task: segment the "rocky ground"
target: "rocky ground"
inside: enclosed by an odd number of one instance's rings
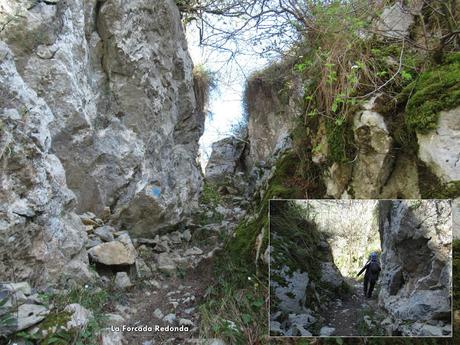
[[[199,304],[206,296],[207,290],[213,280],[213,258],[223,246],[224,239],[231,234],[239,219],[246,213],[241,207],[241,198],[230,199],[212,207],[202,204],[201,213],[195,216],[198,221],[206,219],[205,226],[189,224],[186,228],[153,238],[140,238],[132,239],[127,231],[119,231],[103,220],[88,212],[79,216],[85,225],[88,236],[86,247],[91,262],[95,270],[94,275],[96,290],[106,289],[117,296],[102,308],[105,328],[100,331],[102,344],[172,344],[199,343]],[[13,316],[9,327],[1,328],[2,332],[8,334],[26,329],[38,339],[45,337],[42,325],[57,311],[56,305],[48,305],[43,298],[43,291],[35,291],[26,283],[1,286],[0,300],[6,298],[7,304],[0,307],[0,311],[18,306],[18,312]],[[74,306],[66,306],[73,315],[70,322],[77,317],[78,322],[68,323],[65,327],[68,331],[85,329],[93,316],[91,311],[78,304]],[[180,331],[152,332],[146,331],[132,332],[122,329],[123,325],[127,327],[147,326],[152,327],[177,327]],[[112,327],[120,327],[120,332],[113,332]],[[213,344],[220,344],[217,338]],[[59,293],[69,293],[64,290]]]
[[[349,279],[348,283],[351,289],[350,294],[332,301],[329,303],[322,316],[324,317],[326,326],[322,328],[320,334],[324,336],[328,335],[341,336],[352,336],[375,335],[380,335],[380,322],[383,315],[378,306],[378,289],[374,290],[373,296],[367,299],[364,295],[362,282],[359,282],[353,279]]]

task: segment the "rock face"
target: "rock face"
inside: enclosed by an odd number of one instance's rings
[[[405,335],[426,335],[424,330],[417,323],[430,321],[432,326],[436,326],[440,329],[451,323],[451,257],[452,225],[450,201],[412,200],[414,201],[383,201],[380,205],[382,246],[382,260],[381,289],[379,297],[379,304],[388,311],[393,321],[393,334],[401,333]]]
[[[378,32],[383,35],[390,38],[403,39],[409,35],[409,30],[414,22],[413,16],[408,9],[404,8],[398,3],[397,3],[392,6],[385,8],[379,19],[377,27]]]
[[[4,28],[0,34],[0,115],[0,156],[2,160],[0,203],[0,237],[2,261],[0,265],[2,279],[9,277],[14,269],[16,279],[49,280],[51,276],[66,273],[79,277],[87,276],[84,227],[74,212],[90,211],[101,217],[111,213],[111,223],[136,235],[152,236],[161,228],[177,224],[196,206],[202,179],[196,160],[199,138],[203,132],[204,112],[197,107],[190,59],[177,7],[173,0],[149,1],[145,0],[125,1],[118,0],[98,1],[38,1],[22,0],[1,5],[0,23]]]
[[[138,0],[129,2],[113,0],[103,1],[39,2],[25,10],[25,6],[9,10],[21,13],[0,36],[13,52],[17,70],[25,82],[47,105],[54,118],[49,121],[50,147],[63,164],[68,185],[77,195],[77,212],[91,211],[99,215],[106,206],[110,207],[118,224],[131,227],[134,233],[153,233],[159,228],[179,222],[192,208],[201,186],[201,176],[196,163],[198,140],[203,130],[204,113],[197,109],[193,85],[192,67],[176,4],[171,0],[154,1]]]
[[[426,134],[417,133],[417,137],[419,146],[419,158],[428,165],[434,173],[444,181],[447,182],[460,180],[460,152],[458,149],[458,144],[460,141],[460,107],[447,111],[440,112],[437,130]]]
[[[264,71],[257,75],[248,82],[246,93],[247,97],[246,101],[248,106],[248,134],[250,145],[247,160],[247,166],[250,168],[262,162],[267,163],[274,154],[278,150],[285,144],[286,138],[290,136],[290,132],[295,126],[295,118],[302,114],[302,110],[299,105],[303,96],[302,87],[294,80],[290,90],[285,90],[283,95],[273,88],[272,81],[269,75],[271,71]],[[283,71],[275,66],[273,67],[282,79]]]
[[[73,210],[75,195],[67,188],[64,168],[56,155],[52,153],[51,144],[52,140],[49,128],[51,122],[56,119],[50,108],[25,81],[17,71],[14,54],[5,43],[0,42],[0,93],[1,97],[0,144],[1,171],[0,206],[0,276],[2,280],[30,280],[40,283],[49,282],[61,276],[72,276],[76,279],[88,279],[89,273],[86,267],[87,257],[83,246],[86,236],[83,225]]]
[[[245,148],[246,144],[243,140],[238,139],[234,137],[228,137],[212,144],[212,152],[209,160],[206,166],[206,173],[205,175],[208,180],[214,183],[220,183],[224,182],[226,176],[232,176],[238,172],[242,172],[245,170],[243,152]]]
[[[389,133],[382,115],[373,110],[376,97],[364,105],[365,110],[356,114],[354,120],[354,135],[358,150],[357,162],[353,170],[353,186],[355,193],[361,198],[374,198],[378,196],[382,187],[390,174],[391,160],[390,150],[392,145],[392,139]]]

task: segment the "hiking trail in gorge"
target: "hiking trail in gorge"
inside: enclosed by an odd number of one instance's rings
[[[180,344],[193,343],[194,339],[198,338],[199,321],[198,306],[203,300],[208,287],[212,282],[212,259],[205,259],[194,269],[190,269],[182,276],[161,276],[146,282],[143,286],[138,286],[127,295],[128,319],[126,323],[128,327],[145,326],[153,327],[180,326],[188,327],[189,332],[124,332],[124,338],[128,343],[136,345],[151,344]],[[154,282],[158,286],[153,286],[148,282]]]
[[[204,302],[209,288],[214,282],[214,264],[219,251],[223,248],[225,237],[230,235],[245,213],[239,206],[241,205],[237,202],[223,202],[220,206],[208,208],[204,207],[205,212],[220,210],[222,214],[222,221],[195,226],[190,241],[183,241],[179,244],[170,244],[171,248],[169,254],[178,266],[169,272],[165,272],[160,269],[150,277],[135,284],[131,290],[127,291],[122,302],[115,306],[113,312],[121,315],[124,319],[123,324],[128,327],[145,326],[154,328],[156,326],[162,327],[171,326],[178,327],[183,326],[188,328],[188,332],[163,332],[159,331],[147,332],[123,332],[123,338],[129,345],[186,344],[196,344],[200,335],[200,321],[199,305]],[[146,261],[155,260],[145,256]],[[174,253],[180,253],[177,257]]]
[[[335,329],[333,336],[354,336],[373,335],[377,332],[379,323],[377,320],[380,314],[378,304],[378,282],[374,290],[371,298],[367,298],[364,294],[363,287],[363,283],[351,278],[347,278],[347,282],[351,290],[350,293],[329,302],[322,315],[325,320],[324,324]]]

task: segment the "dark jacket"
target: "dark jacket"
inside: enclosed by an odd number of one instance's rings
[[[377,281],[381,268],[378,262],[376,261],[370,261],[366,263],[366,265],[359,271],[358,276],[362,274],[363,271],[365,271],[365,275],[364,277],[366,280],[369,279],[373,281]]]

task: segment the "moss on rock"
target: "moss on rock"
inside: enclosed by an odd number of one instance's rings
[[[460,181],[453,181],[446,183],[442,181],[434,174],[431,171],[423,162],[419,161],[418,164],[418,170],[419,188],[421,195],[422,199],[451,199],[455,198],[460,197]]]
[[[329,150],[328,158],[333,162],[343,163],[352,160],[355,151],[354,142],[354,137],[352,127],[350,122],[346,121],[339,123],[330,120],[326,122],[326,132]]]
[[[403,90],[402,95],[409,96],[406,107],[406,111],[405,120],[408,127],[421,133],[425,133],[431,130],[436,129],[438,120],[439,112],[443,110],[448,110],[460,105],[460,52],[448,54],[443,64],[433,68],[421,74],[419,78],[410,84]]]

